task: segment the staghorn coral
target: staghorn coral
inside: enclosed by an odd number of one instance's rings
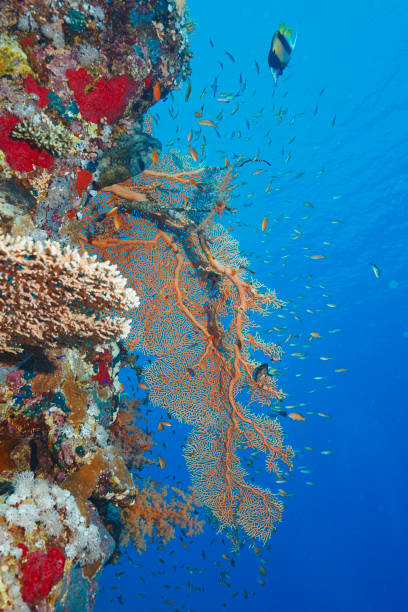
[[[282,392],[276,388],[276,381],[268,375],[256,376],[256,369],[261,364],[252,357],[256,352],[273,360],[280,359],[281,349],[251,334],[251,311],[265,316],[272,309],[283,306],[276,295],[247,278],[246,261],[240,257],[236,243],[221,225],[214,223],[214,216],[227,208],[224,197],[228,197],[229,181],[221,170],[185,167],[175,170],[171,155],[162,157],[155,170],[146,170],[132,182],[107,188],[90,204],[83,226],[87,249],[115,263],[142,297],[142,307],[127,340],[128,349],[140,349],[157,358],[145,371],[145,379],[150,388],[150,400],[195,427],[186,447],[185,454],[199,500],[208,506],[223,528],[241,527],[250,536],[266,541],[281,518],[283,505],[271,491],[248,483],[239,459],[239,452],[248,448],[266,453],[266,469],[279,474],[279,460],[290,467],[294,451],[283,443],[282,431],[278,421],[261,414],[253,414],[243,404],[244,400],[269,405],[272,400],[282,398]],[[115,205],[118,209],[116,224],[112,226],[106,215]]]
[[[15,347],[21,344],[44,346],[73,345],[81,341],[94,344],[128,334],[129,323],[118,317],[107,317],[104,313],[113,306],[121,314],[137,307],[140,302],[134,291],[125,287],[126,282],[114,266],[97,262],[92,258],[69,248],[62,249],[58,243],[50,241],[36,242],[28,238],[13,238],[6,236],[0,238],[0,345],[3,349]]]

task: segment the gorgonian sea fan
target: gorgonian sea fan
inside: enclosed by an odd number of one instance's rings
[[[162,157],[154,170],[147,170],[121,187],[108,189],[121,197],[101,193],[89,205],[83,227],[89,250],[115,263],[141,298],[141,305],[135,315],[127,344],[130,350],[137,349],[157,358],[144,372],[150,390],[150,400],[194,427],[184,453],[200,501],[210,508],[222,527],[242,527],[248,535],[266,541],[281,518],[283,505],[271,491],[249,483],[238,456],[243,448],[265,452],[267,470],[279,474],[279,460],[291,467],[293,452],[284,442],[279,422],[262,414],[255,414],[241,404],[245,388],[251,400],[266,405],[282,397],[274,379],[267,375],[258,378],[254,373],[259,364],[252,356],[257,350],[272,359],[280,359],[280,347],[266,343],[256,334],[251,334],[251,311],[265,316],[272,308],[280,308],[282,304],[274,294],[248,278],[245,260],[240,256],[237,243],[223,227],[214,221],[214,213],[226,207],[229,185],[224,170],[192,168],[181,158],[172,154]],[[115,225],[107,213],[118,206]]]

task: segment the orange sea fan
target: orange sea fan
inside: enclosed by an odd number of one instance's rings
[[[175,170],[173,162],[162,155],[154,173],[146,172],[125,187],[149,194],[149,199],[144,206],[127,208],[123,200],[98,196],[92,205],[93,219],[101,218],[112,205],[120,205],[124,221],[123,228],[117,232],[106,224],[106,231],[88,216],[84,228],[88,241],[87,248],[116,263],[141,297],[141,306],[136,314],[127,343],[128,348],[140,350],[157,358],[144,372],[152,403],[161,406],[181,420],[195,426],[184,452],[200,502],[206,504],[220,522],[220,527],[242,527],[249,535],[266,541],[272,533],[274,524],[281,519],[282,504],[270,491],[248,483],[238,457],[241,450],[250,448],[266,453],[266,469],[279,473],[278,461],[282,461],[290,468],[293,452],[290,447],[284,446],[282,432],[278,422],[263,415],[253,414],[242,405],[244,389],[251,399],[266,404],[283,396],[270,376],[255,381],[254,372],[259,363],[253,358],[256,350],[272,360],[279,359],[281,349],[249,333],[251,312],[264,314],[283,305],[274,294],[248,278],[247,261],[240,256],[237,243],[222,226],[214,222],[212,211],[219,209],[220,185],[228,189],[228,181],[223,181],[222,172],[206,169],[200,175],[213,182],[208,188],[191,184],[190,167]],[[176,210],[184,191],[187,203],[182,212]]]

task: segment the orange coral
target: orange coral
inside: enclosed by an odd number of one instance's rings
[[[146,549],[146,537],[150,538],[154,535],[156,540],[158,539],[165,544],[175,536],[175,526],[180,527],[188,537],[201,532],[203,524],[192,514],[195,501],[194,494],[188,494],[175,487],[170,487],[174,494],[171,499],[167,501],[167,486],[159,490],[149,481],[137,494],[134,504],[123,509],[121,513],[124,520],[124,530],[121,535],[121,543],[126,546],[130,537],[139,552]]]
[[[214,224],[213,217],[227,207],[220,204],[220,195],[228,196],[229,177],[213,169],[179,170],[169,157],[162,156],[161,164],[156,164],[157,171],[146,171],[135,181],[108,189],[122,198],[98,196],[92,207],[94,219],[85,223],[89,250],[99,250],[99,257],[114,262],[142,299],[127,340],[128,348],[141,350],[158,358],[146,370],[145,375],[151,391],[150,398],[153,404],[160,405],[181,420],[196,426],[184,453],[200,500],[208,506],[224,528],[240,526],[251,536],[267,540],[281,517],[282,505],[270,491],[247,483],[238,456],[239,449],[255,449],[266,453],[266,469],[279,475],[278,460],[291,467],[293,450],[283,445],[282,432],[278,422],[260,414],[252,414],[242,404],[246,388],[250,400],[269,405],[272,399],[280,399],[283,393],[276,388],[276,381],[266,374],[258,380],[255,371],[259,364],[251,356],[256,350],[273,360],[280,358],[280,348],[251,335],[250,312],[266,315],[270,307],[279,308],[282,304],[273,293],[262,288],[246,277],[246,261],[240,256],[237,243],[220,224]],[[102,231],[97,223],[114,205],[120,207],[122,223],[120,230],[107,223]],[[146,194],[147,202],[134,206],[135,196],[126,190]]]

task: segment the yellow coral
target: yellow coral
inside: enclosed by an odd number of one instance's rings
[[[27,56],[19,44],[17,40],[7,35],[0,35],[0,74],[19,74],[23,76],[26,76],[33,73],[28,62]]]

